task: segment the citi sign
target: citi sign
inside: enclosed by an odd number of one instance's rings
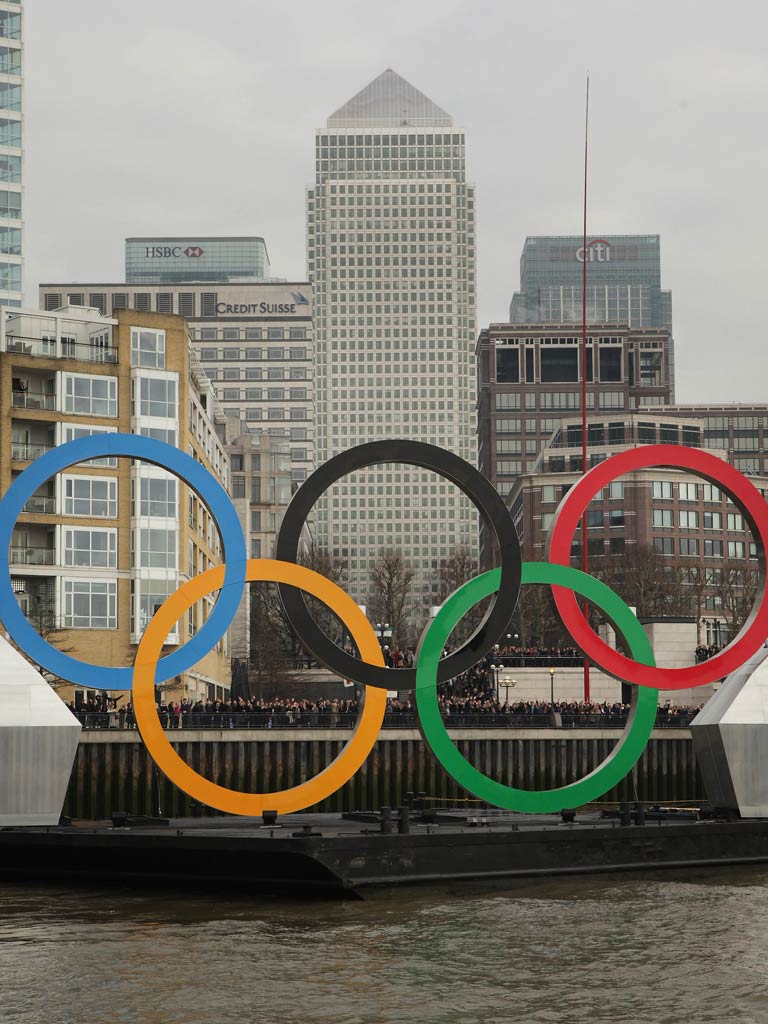
[[[586,247],[580,246],[576,251],[576,257],[579,262],[610,262],[610,250],[609,243],[603,239],[595,239],[588,243]]]
[[[183,256],[190,257],[199,257],[203,255],[204,251],[201,246],[187,246],[184,250],[179,246],[150,246],[145,248],[145,258],[179,258]]]

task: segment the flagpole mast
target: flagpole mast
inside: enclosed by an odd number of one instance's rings
[[[587,471],[587,299],[586,290],[587,268],[587,200],[589,87],[589,74],[587,74],[586,88],[584,159],[583,229],[582,256],[582,325],[581,370],[582,383],[581,394],[582,424],[582,474]],[[587,510],[585,509],[582,519],[582,571],[588,574],[588,543]],[[583,690],[585,703],[590,703],[590,668],[588,659],[585,655],[583,662]],[[589,606],[585,601],[584,608],[585,615],[589,614]],[[593,354],[593,378],[594,374],[594,352]]]

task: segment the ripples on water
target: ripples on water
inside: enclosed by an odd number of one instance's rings
[[[320,1024],[466,1024],[517,1021],[568,1024],[607,1022],[667,1024],[766,1024],[768,1020],[768,872],[735,869],[729,872],[561,880],[495,890],[405,890],[385,892],[366,902],[288,904],[227,899],[104,890],[74,893],[69,889],[0,885],[0,1021],[4,1024]]]

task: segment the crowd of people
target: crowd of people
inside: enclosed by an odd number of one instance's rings
[[[700,663],[713,657],[720,652],[722,646],[715,644],[711,644],[707,645],[698,645],[695,650],[695,659],[696,663]]]
[[[336,699],[320,700],[281,698],[265,700],[236,698],[228,701],[211,699],[204,701],[162,701],[156,706],[161,725],[168,730],[189,729],[352,728],[360,708],[356,699]],[[473,726],[598,726],[625,725],[630,707],[622,703],[530,700],[510,703],[498,699],[495,694],[481,687],[469,685],[459,693],[442,692],[438,699],[443,717],[452,727]],[[118,704],[104,695],[70,708],[86,728],[132,729],[137,726],[131,702]],[[416,723],[416,709],[412,700],[390,698],[387,702],[384,727],[413,727]],[[659,706],[657,720],[658,727],[687,725],[698,711],[698,707],[667,704]]]

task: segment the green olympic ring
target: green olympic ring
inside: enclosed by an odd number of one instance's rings
[[[548,790],[521,790],[495,781],[478,770],[463,757],[449,736],[441,715],[437,690],[437,667],[450,634],[462,617],[480,601],[496,592],[500,584],[501,569],[493,569],[467,582],[449,597],[421,638],[417,654],[416,697],[419,725],[424,741],[447,772],[464,788],[486,802],[506,809],[530,813],[555,813],[564,809],[582,806],[601,797],[628,774],[641,756],[655,724],[659,691],[646,686],[634,687],[628,726],[621,740],[607,758],[584,778],[560,788]],[[565,587],[599,607],[628,646],[632,657],[642,664],[655,667],[653,649],[637,618],[623,600],[602,582],[574,568],[551,563],[525,562],[522,568],[522,584],[541,584]]]

